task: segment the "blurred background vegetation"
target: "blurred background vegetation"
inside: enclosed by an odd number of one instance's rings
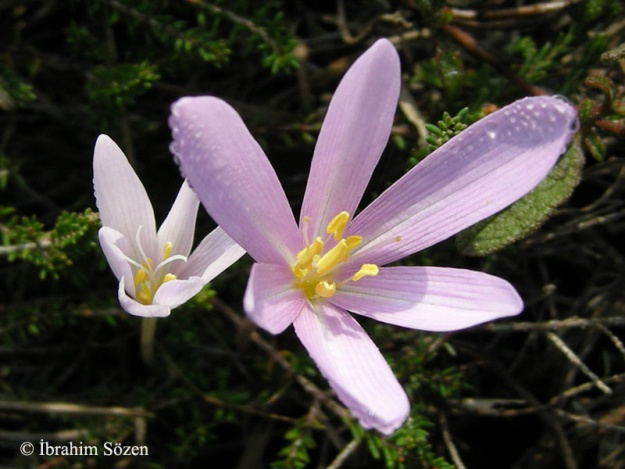
[[[620,339],[625,321],[625,84],[625,9],[617,0],[377,0],[371,1],[241,0],[0,0],[0,467],[295,468],[625,468],[625,347]],[[154,365],[146,366],[138,354],[141,320],[123,313],[116,299],[117,283],[97,246],[98,219],[92,192],[92,151],[97,134],[107,133],[123,148],[146,186],[161,221],[182,183],[169,151],[168,106],[182,95],[213,94],[228,100],[240,113],[269,156],[298,212],[315,139],[332,91],[349,64],[378,37],[389,37],[402,57],[403,91],[391,140],[363,203],[367,203],[427,153],[483,115],[516,99],[535,94],[561,94],[579,108],[581,127],[575,146],[549,180],[541,210],[523,230],[494,245],[482,244],[483,226],[407,259],[409,263],[465,267],[491,272],[514,283],[527,305],[520,317],[452,334],[427,334],[361,320],[391,364],[412,402],[411,419],[389,439],[360,429],[339,404],[290,330],[276,338],[256,330],[242,315],[241,300],[250,263],[245,257],[194,299],[157,324]],[[149,447],[149,457],[20,456],[20,443],[41,441],[103,445],[106,441]],[[199,238],[214,226],[202,213],[197,230]],[[532,201],[508,217],[525,219]]]

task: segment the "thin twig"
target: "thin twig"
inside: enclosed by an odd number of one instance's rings
[[[326,469],[339,469],[342,465],[358,447],[360,444],[361,440],[357,439],[354,439],[348,443],[339,453],[332,462],[328,465]]]
[[[538,96],[547,94],[544,90],[530,83],[515,73],[501,62],[497,57],[481,47],[475,38],[465,31],[453,25],[448,24],[443,26],[443,30],[455,41],[473,55],[479,59],[491,65],[511,82],[529,95]]]
[[[444,442],[450,455],[453,462],[457,469],[466,469],[466,467],[461,459],[458,451],[452,439],[450,434],[446,417],[444,414],[439,414],[439,422],[441,426],[441,430]]]
[[[512,331],[515,332],[540,331],[558,330],[572,328],[584,328],[595,327],[599,324],[606,326],[625,326],[625,317],[609,317],[588,319],[576,317],[572,317],[562,320],[553,320],[535,323],[529,322],[515,322],[495,324],[490,324],[480,327],[480,331],[486,330],[492,332]]]
[[[211,395],[205,392],[189,379],[173,359],[167,352],[161,351],[162,355],[170,369],[178,378],[182,380],[184,384],[205,402],[213,406],[235,410],[243,413],[260,416],[274,420],[291,423],[292,424],[297,422],[297,420],[281,415],[269,412],[264,412],[251,407],[228,402]]]
[[[253,330],[249,334],[248,338],[258,346],[286,371],[293,376],[300,386],[313,397],[322,403],[337,416],[344,420],[352,420],[351,415],[347,410],[336,402],[309,380],[296,372],[290,364],[272,345],[265,341],[257,331]],[[224,315],[239,328],[244,327],[243,321],[237,314],[237,313],[224,303],[217,297],[213,297],[212,301],[218,311]]]
[[[572,349],[570,349],[562,339],[553,332],[547,332],[547,337],[565,356],[565,357],[593,382],[596,387],[606,394],[612,394],[612,390],[586,365],[582,361],[575,353]]]
[[[138,408],[90,406],[63,402],[39,402],[17,401],[8,401],[2,400],[0,403],[0,409],[14,411],[33,412],[59,414],[92,415],[113,416],[142,417],[153,417],[154,415],[144,409]]]

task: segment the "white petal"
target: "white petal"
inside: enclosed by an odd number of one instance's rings
[[[192,276],[200,276],[206,283],[210,281],[244,255],[245,251],[237,244],[219,227],[207,235],[193,252],[186,263],[180,264],[180,268],[176,271],[171,271],[180,278],[188,278]]]
[[[189,277],[191,278],[179,280],[179,279],[171,280],[161,285],[155,293],[152,303],[155,305],[165,306],[172,309],[181,305],[189,300],[198,293],[199,293],[206,283],[201,277]]]
[[[118,298],[123,309],[130,314],[143,317],[164,317],[169,316],[171,309],[169,306],[153,304],[147,305],[141,304],[127,294],[125,288],[125,277],[121,277],[118,290]]]
[[[159,249],[164,249],[166,243],[171,241],[172,245],[171,255],[179,255],[188,256],[191,250],[199,205],[199,200],[185,180],[176,199],[168,215],[159,229],[157,234]]]
[[[132,279],[133,277],[132,270],[128,261],[127,256],[133,252],[130,244],[126,238],[119,232],[109,227],[104,226],[98,232],[99,241],[103,252],[111,269],[118,280],[124,277]],[[134,284],[132,282],[128,287],[130,295],[134,296],[135,292]]]
[[[108,226],[123,234],[134,245],[139,226],[141,226],[141,240],[142,246],[148,256],[153,256],[156,251],[156,228],[152,206],[144,187],[122,151],[107,135],[100,135],[96,142],[93,161],[94,175],[94,189],[99,213],[103,226]]]

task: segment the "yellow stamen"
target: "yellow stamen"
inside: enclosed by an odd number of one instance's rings
[[[347,241],[345,239],[341,239],[334,247],[320,258],[315,267],[316,267],[317,275],[322,276],[328,273],[347,258],[349,254],[349,249],[347,245]]]
[[[336,289],[336,285],[334,282],[322,281],[316,285],[315,289],[315,293],[319,296],[325,298],[329,298],[335,293]]]
[[[355,273],[350,280],[357,281],[366,276],[377,276],[379,272],[378,266],[374,264],[363,264],[358,272]]]
[[[329,236],[325,241],[335,245],[327,250],[322,237],[318,237],[310,244],[307,237],[307,228],[310,218],[306,216],[302,217],[304,227],[302,233],[307,246],[297,253],[295,262],[292,267],[292,271],[295,278],[295,286],[302,290],[309,302],[332,297],[341,286],[350,281],[357,281],[366,276],[374,276],[378,274],[379,270],[375,264],[363,264],[355,274],[337,283],[335,276],[341,277],[340,265],[347,261],[353,250],[362,244],[363,240],[361,236],[354,235],[343,238],[344,231],[350,218],[349,212],[341,212],[330,221],[325,231],[334,238],[337,244],[331,243]]]
[[[138,301],[143,304],[151,304],[152,300],[152,296],[149,287],[150,286],[146,283],[140,286],[137,291],[136,296]]]
[[[148,276],[147,273],[145,269],[141,269],[136,272],[136,273],[134,277],[134,282],[135,286],[137,286],[145,282]]]
[[[339,241],[342,238],[343,232],[349,220],[349,213],[345,211],[342,211],[333,218],[328,224],[326,232],[333,235],[335,241]]]
[[[314,242],[303,249],[297,254],[297,265],[300,269],[305,270],[311,268],[314,257],[315,256],[319,255],[324,245],[320,237],[317,237]]]
[[[358,246],[362,243],[362,238],[363,237],[354,235],[355,236],[349,236],[346,240],[347,246],[350,251],[357,247]]]
[[[175,274],[169,273],[167,273],[164,278],[162,282],[163,283],[170,282],[168,281],[174,280],[177,278]]]
[[[163,258],[163,259],[167,259],[170,257],[172,249],[172,242],[166,242],[164,247]]]

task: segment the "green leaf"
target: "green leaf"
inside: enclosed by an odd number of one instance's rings
[[[549,217],[556,207],[568,199],[574,189],[579,183],[584,162],[584,157],[579,141],[576,139],[545,179],[533,190],[508,208],[465,230],[456,237],[456,245],[463,254],[479,256],[492,253],[526,236],[537,228]]]

